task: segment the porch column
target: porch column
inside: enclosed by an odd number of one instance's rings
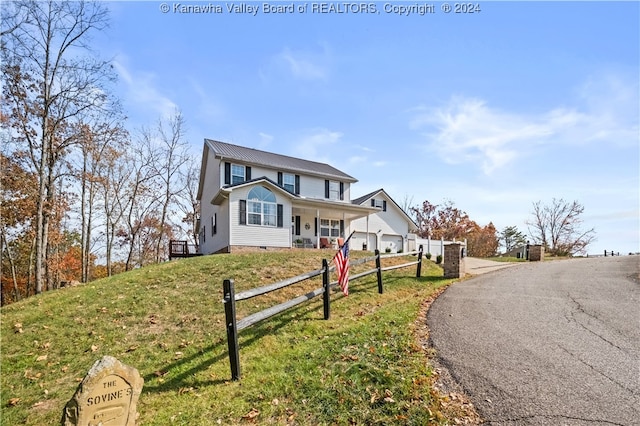
[[[319,209],[316,209],[316,218],[317,228],[316,243],[316,247],[319,248],[320,248],[320,236],[321,232],[320,227],[320,213]]]
[[[371,249],[368,247],[369,245],[369,223],[370,213],[368,213],[366,217],[366,227],[365,242],[366,246],[367,244],[367,250]]]

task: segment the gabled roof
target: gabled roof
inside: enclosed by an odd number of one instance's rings
[[[371,198],[372,198],[377,194],[380,192],[384,192],[383,188],[376,190],[367,194],[352,200],[351,202],[354,204],[358,204],[359,205]],[[388,195],[387,193],[387,197],[391,199]]]
[[[214,204],[219,204],[223,199],[227,198],[230,193],[235,189],[241,187],[254,184],[258,182],[266,183],[274,189],[292,198],[299,198],[299,196],[289,191],[272,180],[266,177],[259,177],[254,179],[230,185],[226,185],[219,190],[211,201],[213,205]]]
[[[341,180],[347,182],[356,183],[357,179],[327,164],[297,158],[227,143],[209,139],[205,139],[205,143],[213,152],[216,158],[223,160],[233,160],[249,164],[285,171],[308,174]]]
[[[396,206],[399,211],[401,211],[408,220],[410,224],[412,224],[417,230],[418,226],[414,221],[393,199],[383,188],[376,190],[371,192],[367,194],[352,200],[351,203],[361,205],[367,201],[373,198],[377,195],[381,193],[387,198]]]

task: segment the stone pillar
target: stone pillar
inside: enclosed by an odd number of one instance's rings
[[[444,278],[459,278],[464,276],[465,272],[465,261],[462,257],[462,249],[463,245],[459,243],[453,243],[444,245],[444,254],[443,258]]]
[[[541,245],[530,245],[529,250],[529,261],[543,261],[544,259],[544,247]]]

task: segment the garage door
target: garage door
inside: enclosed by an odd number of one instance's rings
[[[381,239],[381,244],[380,251],[383,253],[387,251],[387,248],[390,248],[391,252],[395,253],[399,250],[403,249],[402,238],[401,236],[393,235],[383,235]]]

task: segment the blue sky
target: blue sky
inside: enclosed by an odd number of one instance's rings
[[[471,14],[443,13],[442,2],[386,2],[393,5],[432,5],[433,13],[407,16],[385,11],[385,2],[375,2],[375,13],[311,13],[321,2],[294,2],[295,13],[264,13],[263,2],[165,2],[170,11],[162,13],[162,1],[110,2],[112,24],[106,35],[95,39],[97,53],[113,60],[119,79],[116,89],[125,109],[130,130],[150,125],[179,108],[185,117],[194,154],[200,156],[204,137],[332,164],[360,180],[352,188],[352,198],[382,187],[399,203],[409,198],[416,205],[425,200],[439,204],[449,199],[482,226],[491,221],[500,230],[513,224],[526,233],[534,201],[550,202],[553,197],[580,201],[585,207],[583,228],[596,228],[597,238],[589,253],[640,251],[639,235],[640,89],[640,14],[638,2],[535,2],[503,1],[477,2],[481,11]],[[179,13],[177,5],[221,6],[223,13]],[[258,7],[258,14],[227,12],[230,4]],[[326,2],[345,10],[344,2]],[[292,2],[270,2],[285,7]]]

